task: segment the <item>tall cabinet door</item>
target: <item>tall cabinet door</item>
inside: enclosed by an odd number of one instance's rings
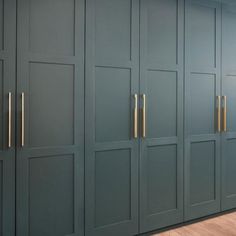
[[[16,0],[1,0],[0,3],[0,236],[13,236],[15,231],[15,142],[14,138],[15,130],[14,124],[15,116],[15,104],[14,100],[15,94],[15,65],[16,35]]]
[[[141,0],[140,33],[140,73],[141,115],[141,138],[140,181],[140,226],[141,232],[145,232],[177,223],[182,222],[183,218],[183,10],[184,8],[182,0]],[[144,133],[146,126],[146,136]]]
[[[138,139],[134,139],[134,107],[136,102],[134,97],[139,91],[139,32],[139,0],[88,0],[86,6],[86,103],[85,126],[86,131],[85,136],[85,181],[86,185],[85,194],[85,234],[88,236],[128,236],[138,234]]]
[[[185,62],[186,60],[185,83],[185,141],[185,220],[201,217],[220,211],[220,142],[219,121],[218,116],[221,112],[219,103],[220,87],[220,53],[221,23],[221,5],[215,1],[195,0],[186,0],[186,20],[185,37],[186,47]]]
[[[229,5],[223,5],[222,16],[222,83],[222,95],[227,97],[225,101],[222,97],[223,103],[223,114],[225,114],[223,122],[224,129],[222,135],[222,210],[227,210],[236,207],[236,142],[236,43],[236,7]]]
[[[83,70],[84,46],[83,38],[84,28],[84,0],[18,0],[18,47],[17,80],[17,121],[18,129],[16,165],[17,177],[17,218],[16,236],[76,236],[83,235],[83,174],[84,145],[83,141],[84,129],[84,74]]]

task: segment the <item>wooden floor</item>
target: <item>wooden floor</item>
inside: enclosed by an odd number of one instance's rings
[[[236,236],[236,213],[232,213],[213,218],[200,222],[178,228],[158,234],[155,234],[155,236],[207,236]]]

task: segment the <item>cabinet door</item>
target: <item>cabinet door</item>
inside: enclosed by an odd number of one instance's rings
[[[14,101],[15,93],[15,72],[16,68],[15,64],[16,36],[15,34],[16,30],[16,0],[1,0],[0,3],[0,236],[13,236],[15,231],[15,139],[14,141],[15,133],[14,121],[15,119],[15,105]],[[9,102],[11,102],[11,122],[9,123]],[[12,92],[12,101],[9,100],[8,92]],[[11,144],[9,148],[9,130],[11,134],[10,138]],[[10,123],[11,130],[8,129]]]
[[[141,67],[140,82],[140,93],[146,95],[146,137],[141,139],[140,180],[140,223],[141,233],[170,225],[182,222],[183,218],[183,43],[183,12],[184,8],[182,0],[141,0],[141,10],[140,43],[141,47],[140,62]],[[143,135],[143,126],[141,130],[141,135]]]
[[[188,0],[186,3],[186,22],[185,35],[186,49],[185,60],[186,64],[185,79],[185,97],[185,159],[185,220],[201,217],[220,211],[220,134],[217,130],[218,116],[218,109],[217,96],[220,95],[220,49],[221,27],[221,8],[220,4],[212,1],[198,0]]]
[[[236,91],[236,43],[235,45],[236,37],[236,7],[229,5],[223,5],[222,18],[222,95],[227,96],[227,106],[226,121],[227,129],[222,134],[222,210],[227,210],[236,207],[236,184],[235,180],[236,176]],[[224,105],[224,99],[223,101],[223,107]]]
[[[83,149],[84,121],[84,68],[83,62],[84,54],[83,30],[84,20],[84,0],[18,0],[18,47],[17,80],[17,116],[18,131],[17,142],[17,160],[16,164],[17,178],[17,222],[16,235],[21,236],[74,236],[83,235],[83,183],[84,153]],[[22,135],[24,135],[24,146],[22,147]]]
[[[139,44],[139,0],[87,0],[86,37],[86,86],[85,145],[85,182],[86,186],[85,191],[85,214],[86,230],[85,234],[88,236],[130,236],[138,233],[138,139],[134,139],[133,133],[134,119],[133,113],[134,107],[134,99],[133,95],[139,92],[139,56],[138,52]]]

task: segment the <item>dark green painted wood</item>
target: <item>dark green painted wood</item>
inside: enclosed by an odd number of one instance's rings
[[[184,1],[170,0],[141,0],[140,33],[140,94],[146,94],[147,98],[147,137],[141,140],[140,155],[140,232],[145,232],[179,223],[183,221],[183,47]]]
[[[44,1],[30,0],[18,0],[18,39],[17,80],[17,160],[16,164],[17,178],[17,220],[16,235],[21,236],[80,236],[84,235],[84,185],[84,106],[84,0],[48,0]],[[21,148],[21,95],[25,91],[25,146]]]
[[[86,142],[85,157],[85,232],[85,236],[125,236],[136,235],[138,232],[138,148],[139,140],[133,138],[133,114],[134,102],[133,95],[139,93],[139,0],[87,0],[86,9],[86,82],[85,144]]]
[[[15,102],[14,98],[15,96],[15,73],[16,29],[16,0],[1,0],[0,3],[0,99],[0,169],[0,236],[11,236],[15,235],[15,147],[14,149],[15,141],[14,139],[15,135],[15,126],[14,122],[15,118]],[[8,149],[8,93],[12,91],[12,114],[13,112],[12,121],[12,148]]]
[[[235,70],[236,62],[235,64],[236,55],[235,57],[236,49],[235,43],[236,37],[236,31],[235,27],[236,21],[236,7],[228,4],[224,4],[222,11],[222,95],[227,96],[227,106],[228,104],[227,113],[227,132],[222,133],[222,210],[226,210],[231,209],[236,207],[236,185],[235,181],[236,175],[236,148],[236,117],[235,113],[236,95],[236,68]]]
[[[221,4],[212,1],[192,0],[186,1],[185,46],[185,135],[185,207],[185,221],[201,217],[219,212],[220,208],[220,134],[216,132],[217,116],[216,111],[217,109],[216,96],[221,94],[220,87],[220,72],[221,66],[220,55],[221,23]]]

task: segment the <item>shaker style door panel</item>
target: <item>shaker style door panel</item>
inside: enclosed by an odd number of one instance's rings
[[[183,13],[184,5],[182,0],[141,0],[140,33],[140,71],[141,117],[141,130],[140,179],[140,231],[145,232],[179,223],[183,221],[183,44]],[[144,124],[146,127],[146,137],[144,137]],[[146,104],[146,113],[143,109]],[[146,103],[143,95],[146,95]]]
[[[236,47],[235,43],[236,37],[236,30],[235,26],[236,22],[236,7],[231,5],[224,4],[222,11],[222,95],[226,96],[226,100],[222,96],[223,106],[223,114],[226,114],[223,118],[223,123],[224,129],[222,135],[222,210],[226,210],[231,209],[236,207],[236,185],[235,181],[236,175],[236,109],[235,111],[236,103],[236,61]]]
[[[18,109],[17,114],[18,133],[17,144],[17,160],[16,164],[17,176],[17,226],[16,231],[18,236],[79,236],[84,234],[83,205],[84,171],[84,143],[83,139],[84,131],[84,51],[84,0],[18,0],[18,22],[17,105]]]
[[[0,99],[0,171],[0,236],[14,236],[15,232],[15,147],[15,125],[15,98],[15,65],[16,35],[15,36],[16,28],[16,0],[1,0],[0,3]],[[9,100],[9,93],[11,93],[11,97]]]
[[[212,1],[194,0],[190,0],[186,2],[186,7],[185,50],[185,62],[186,60],[185,71],[185,118],[185,177],[185,220],[189,220],[201,217],[218,212],[220,209],[220,136],[218,124],[218,115],[221,111],[218,103],[217,96],[220,96],[220,35],[221,30],[220,26],[221,12],[220,4]]]
[[[86,12],[86,92],[85,139],[86,144],[85,157],[85,181],[86,185],[85,198],[85,235],[90,236],[125,236],[136,235],[138,232],[138,139],[134,137],[134,112],[135,100],[134,95],[139,93],[139,18],[139,0],[87,0]]]

